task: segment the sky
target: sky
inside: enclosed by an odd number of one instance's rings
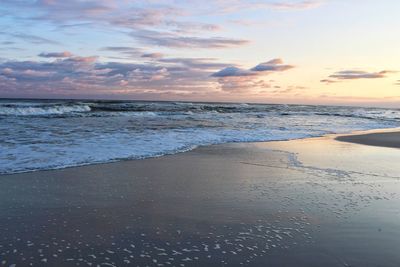
[[[0,97],[41,98],[137,99],[148,100],[169,100],[235,102],[318,104],[400,107],[400,0],[221,0],[208,1],[202,0],[151,0],[147,1],[121,0],[0,0]]]

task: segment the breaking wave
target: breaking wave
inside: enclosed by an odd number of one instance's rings
[[[124,101],[102,101],[65,101],[53,102],[47,101],[43,103],[35,101],[10,102],[6,101],[0,102],[0,116],[52,116],[56,115],[60,116],[64,115],[71,116],[115,116],[115,112],[119,115],[133,115],[136,113],[158,115],[188,114],[199,113],[228,113],[257,114],[261,117],[268,115],[279,116],[310,116],[315,115],[319,116],[348,117],[367,119],[395,120],[400,120],[400,111],[395,109],[369,108],[328,106],[296,105],[272,104],[261,104],[209,103],[169,102]]]
[[[298,105],[256,104],[167,102],[72,100],[0,100],[0,173],[9,173],[59,168],[127,159],[139,159],[177,153],[189,150],[201,145],[219,144],[230,142],[248,142],[285,140],[325,135],[331,133],[344,133],[359,130],[400,127],[400,110],[395,109]]]
[[[91,111],[90,105],[80,104],[56,104],[42,105],[28,104],[24,103],[22,104],[4,104],[0,105],[0,116],[40,116],[59,115],[75,113],[87,112]]]

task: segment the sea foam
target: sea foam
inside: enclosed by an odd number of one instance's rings
[[[60,168],[128,159],[142,159],[187,151],[201,145],[207,145],[231,142],[249,142],[296,139],[334,133],[345,133],[357,130],[400,127],[400,111],[393,109],[318,106],[243,104],[127,101],[100,101],[0,100],[0,173],[9,173]]]

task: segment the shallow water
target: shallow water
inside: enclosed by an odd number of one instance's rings
[[[400,110],[390,109],[289,105],[243,104],[226,104],[167,102],[40,100],[0,100],[0,173],[11,173],[47,169],[51,169],[128,159],[146,158],[187,151],[201,145],[219,144],[230,142],[241,142],[283,140],[319,136],[329,133],[342,133],[359,130],[400,127]]]
[[[0,245],[0,266],[93,266],[329,266],[399,266],[400,262],[400,176],[400,149],[372,147],[338,142],[327,138],[323,138],[259,144],[233,144],[199,148],[193,151],[159,158],[32,173],[0,176]]]

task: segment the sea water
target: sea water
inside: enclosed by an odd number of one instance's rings
[[[0,103],[0,174],[60,168],[128,159],[141,159],[186,151],[201,145],[207,145],[231,142],[245,142],[286,140],[318,136],[333,133],[346,133],[356,130],[400,127],[400,110],[392,109],[328,106],[259,104],[169,102],[69,100],[12,100],[2,99]]]

